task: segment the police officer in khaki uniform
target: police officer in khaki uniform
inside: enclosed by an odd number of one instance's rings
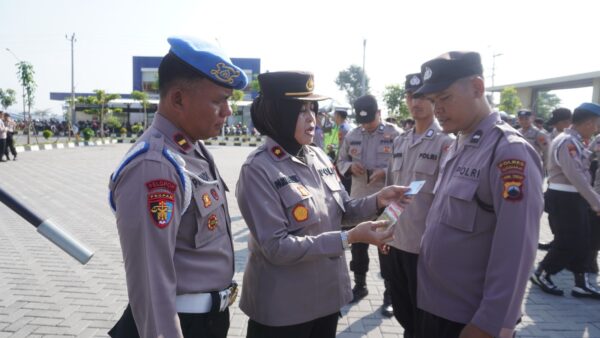
[[[588,277],[590,258],[592,248],[590,239],[591,235],[589,212],[590,208],[595,214],[600,214],[600,195],[591,187],[590,160],[591,152],[585,147],[585,143],[598,131],[598,124],[600,120],[600,105],[589,103],[584,103],[574,110],[572,118],[572,127],[566,129],[552,141],[551,150],[548,166],[548,189],[545,196],[546,208],[550,220],[553,224],[555,239],[547,254],[532,275],[531,280],[545,292],[555,295],[563,295],[563,291],[553,283],[551,276],[566,268],[573,272],[575,281],[571,294],[576,297],[586,297],[600,299],[600,288]]]
[[[517,116],[519,125],[522,126],[518,130],[536,150],[540,155],[542,159],[543,164],[547,163],[548,150],[550,143],[550,137],[545,131],[541,130],[532,123],[533,120],[532,111],[523,109],[518,111]]]
[[[267,138],[266,143],[250,154],[241,170],[236,193],[241,212],[250,230],[248,262],[245,271],[240,307],[249,317],[247,338],[322,338],[335,337],[339,310],[351,300],[350,283],[344,250],[357,241],[380,245],[392,236],[393,229],[376,233],[375,227],[382,222],[364,222],[349,231],[340,231],[342,219],[361,220],[371,219],[377,210],[402,197],[406,188],[395,186],[386,187],[379,192],[360,199],[350,199],[340,182],[332,163],[322,149],[310,145],[314,138],[316,101],[326,98],[313,93],[313,75],[306,72],[272,72],[258,75],[261,93],[252,103],[251,114],[254,125]]]
[[[553,129],[549,136],[553,140],[561,133],[567,128],[571,125],[571,119],[572,113],[569,109],[565,108],[557,108],[551,112],[551,117],[547,124],[553,127]],[[541,250],[547,250],[552,246],[552,241],[546,243],[540,243],[537,247]],[[554,224],[551,222],[548,223],[552,232],[554,235]]]
[[[425,229],[425,220],[433,199],[433,190],[437,177],[441,159],[455,138],[443,133],[438,123],[434,118],[432,105],[423,95],[414,93],[422,84],[421,73],[407,75],[405,85],[405,97],[411,115],[415,122],[414,127],[403,133],[394,140],[393,149],[393,158],[388,167],[385,184],[407,186],[414,181],[424,180],[425,184],[400,216],[395,228],[394,241],[389,244],[390,268],[389,281],[394,315],[403,327],[405,337],[414,337],[416,324],[417,305],[416,301],[417,281],[417,262],[421,239],[423,233]]]
[[[191,38],[172,37],[168,39],[171,49],[159,65],[159,83],[160,99],[158,111],[152,124],[131,149],[110,178],[110,202],[115,213],[125,266],[129,304],[121,319],[109,334],[113,337],[226,337],[229,326],[229,306],[235,297],[233,245],[226,196],[227,187],[219,174],[212,157],[200,140],[218,135],[227,117],[232,114],[228,101],[234,89],[244,89],[248,83],[244,71],[236,66],[216,47],[204,41]]]
[[[427,218],[418,259],[417,305],[422,311],[417,336],[425,338],[438,337],[513,337],[514,329],[521,314],[521,305],[527,282],[527,278],[535,257],[542,206],[542,164],[536,151],[516,130],[501,120],[497,113],[493,113],[485,97],[485,89],[480,54],[473,52],[449,52],[421,65],[424,85],[415,93],[423,93],[434,105],[434,112],[444,132],[459,134],[442,161],[438,179],[433,190],[434,198]]]
[[[380,111],[375,97],[371,95],[365,95],[358,98],[354,103],[354,108],[356,116],[356,121],[360,126],[350,131],[346,136],[340,148],[337,164],[337,168],[344,177],[352,176],[351,191],[351,197],[364,197],[380,190],[385,184],[385,173],[392,155],[392,148],[393,140],[403,131],[391,123],[382,121]],[[368,294],[366,286],[366,274],[369,266],[368,245],[359,243],[351,247],[352,259],[350,263],[350,269],[354,272],[355,282],[352,302],[357,302]],[[380,254],[380,267],[386,288],[383,301],[382,314],[389,317],[393,316],[387,278],[387,267],[389,256]]]

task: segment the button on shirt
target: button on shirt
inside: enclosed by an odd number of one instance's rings
[[[572,185],[590,205],[593,210],[600,211],[600,196],[594,189],[591,184],[591,175],[589,171],[590,165],[590,158],[592,151],[586,148],[580,134],[575,130],[567,127],[563,132],[552,141],[548,166],[548,183],[554,183]],[[595,149],[594,143],[593,141],[591,147]]]
[[[230,218],[228,212],[224,185],[206,148],[199,142],[193,143],[168,120],[159,113],[148,130],[141,136],[137,143],[148,142],[150,149],[127,164],[114,182],[112,178],[109,185],[115,202],[117,225],[124,259],[129,299],[140,337],[182,337],[175,304],[176,295],[217,291],[227,288],[231,283],[233,275],[233,248],[230,232]],[[177,169],[164,154],[167,148],[186,162],[183,166],[190,174]],[[182,214],[186,198],[186,188],[192,195],[189,206]],[[189,178],[189,186],[184,185],[183,174]]]
[[[424,134],[419,137],[413,142],[415,137],[414,128],[402,134],[395,139],[393,145],[393,157],[388,168],[386,178],[386,185],[396,185],[407,186],[412,182],[418,180],[426,180],[425,184],[400,216],[395,228],[394,241],[389,244],[398,249],[408,252],[418,254],[422,235],[425,228],[425,220],[433,199],[433,190],[438,174],[441,159],[452,143],[454,138],[442,132],[438,122],[434,121]]]
[[[536,252],[542,208],[542,166],[536,151],[511,127],[501,121],[497,113],[493,113],[482,120],[471,135],[459,137],[465,142],[454,142],[442,164],[434,192],[434,198],[426,222],[418,265],[418,279],[417,306],[426,311],[449,320],[465,324],[472,323],[493,336],[508,335],[513,330],[521,313],[521,305],[528,277]],[[493,207],[493,212],[483,210],[478,200]]]
[[[336,313],[352,298],[348,270],[340,234],[340,225],[343,218],[359,221],[376,215],[376,195],[352,201],[341,184],[332,163],[320,148],[309,146],[304,147],[306,163],[288,154],[272,138],[267,138],[266,142],[249,156],[240,173],[236,194],[240,210],[250,231],[248,242],[249,254],[244,276],[240,307],[251,319],[264,325],[275,326],[295,325]]]
[[[353,163],[360,163],[364,168],[370,172],[377,169],[387,170],[388,163],[392,157],[392,151],[393,141],[403,130],[390,123],[382,122],[376,130],[370,133],[365,128],[359,127],[352,129],[345,137],[338,156],[337,167],[341,174],[345,175],[350,169]],[[352,174],[352,182],[351,197],[360,197],[375,193],[385,186],[385,179],[375,182],[368,182],[368,173],[358,176]]]

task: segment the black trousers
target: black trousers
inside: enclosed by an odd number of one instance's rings
[[[340,314],[341,313],[337,312],[336,313],[307,322],[295,325],[275,327],[261,324],[251,319],[248,320],[247,338],[330,338],[334,338],[336,334],[337,325]]]
[[[589,268],[588,266],[591,249],[590,232],[589,205],[579,193],[566,192],[549,189],[546,193],[546,199],[549,221],[553,223],[554,227],[554,241],[552,246],[540,264],[540,267],[550,274],[555,274],[566,268],[575,273],[588,272]]]
[[[369,268],[369,263],[370,261],[368,252],[369,244],[361,243],[353,243],[351,247],[351,254],[352,258],[350,262],[350,270],[357,274],[364,275],[368,272]],[[390,256],[381,254],[378,250],[381,274],[384,280],[389,280],[389,273],[391,262]]]
[[[395,317],[404,329],[404,338],[410,338],[415,337],[416,328],[418,325],[418,313],[416,297],[417,287],[417,268],[418,254],[411,253],[391,247],[390,248],[390,268],[389,281],[392,305]]]
[[[595,273],[599,272],[597,260],[598,252],[600,249],[600,217],[594,212],[590,209],[590,217],[589,215],[590,223],[590,250],[587,257],[586,264],[587,268],[587,272]]]
[[[6,149],[6,139],[0,139],[0,160],[2,160],[4,156]]]
[[[461,323],[454,322],[437,316],[423,310],[419,310],[418,319],[419,317],[419,323],[415,337],[418,338],[458,338],[461,332],[466,325]]]
[[[178,313],[181,328],[185,338],[226,338],[230,323],[229,308],[224,311],[216,313],[197,314],[191,313]],[[122,316],[112,329],[108,333],[111,338],[140,338],[129,303]]]
[[[7,132],[7,134],[6,145],[4,154],[5,154],[8,160],[9,156],[9,150],[11,154],[12,152],[13,158],[16,157],[17,154],[16,149],[14,145],[14,132]]]

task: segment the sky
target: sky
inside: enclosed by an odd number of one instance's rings
[[[261,58],[261,71],[296,70],[312,71],[315,75],[315,91],[345,102],[345,94],[338,89],[334,81],[339,72],[353,64],[362,66],[365,51],[365,67],[372,93],[380,97],[388,85],[404,83],[405,75],[419,71],[422,63],[450,50],[471,50],[481,53],[487,85],[491,87],[491,74],[494,67],[494,85],[502,85],[596,71],[600,71],[600,45],[597,40],[599,3],[587,0],[547,1],[532,0],[474,1],[463,0],[443,1],[434,0],[404,1],[305,0],[301,1],[233,0],[222,1],[160,0],[135,1],[129,0],[0,0],[0,88],[17,90],[18,102],[7,110],[17,113],[22,111],[21,88],[17,78],[17,59],[30,62],[34,68],[37,87],[33,111],[49,109],[52,114],[62,114],[62,103],[49,100],[49,92],[71,92],[71,46],[66,37],[75,34],[75,92],[86,92],[101,88],[111,93],[130,93],[132,89],[132,56],[163,56],[168,50],[167,37],[174,35],[193,35],[219,44],[230,57]],[[591,100],[592,88],[553,92],[563,100],[563,106],[572,109],[582,102]]]

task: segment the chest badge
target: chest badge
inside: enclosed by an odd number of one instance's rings
[[[151,217],[154,223],[158,228],[162,229],[167,227],[171,221],[173,217],[174,201],[174,195],[170,193],[161,193],[152,193],[148,194],[148,209]]]
[[[214,214],[213,214],[208,218],[207,225],[208,229],[212,231],[218,226],[218,219],[216,215]]]
[[[307,220],[309,216],[309,211],[305,206],[301,204],[297,204],[292,210],[292,214],[294,218],[297,222],[302,222]]]
[[[301,196],[305,197],[310,195],[309,191],[304,186],[300,185],[298,185],[297,188],[298,191],[300,192]]]
[[[211,206],[212,204],[212,202],[208,194],[206,193],[202,195],[202,199],[204,207],[207,208]]]
[[[220,200],[219,199],[219,195],[217,191],[214,188],[210,190],[211,194],[216,201]]]

